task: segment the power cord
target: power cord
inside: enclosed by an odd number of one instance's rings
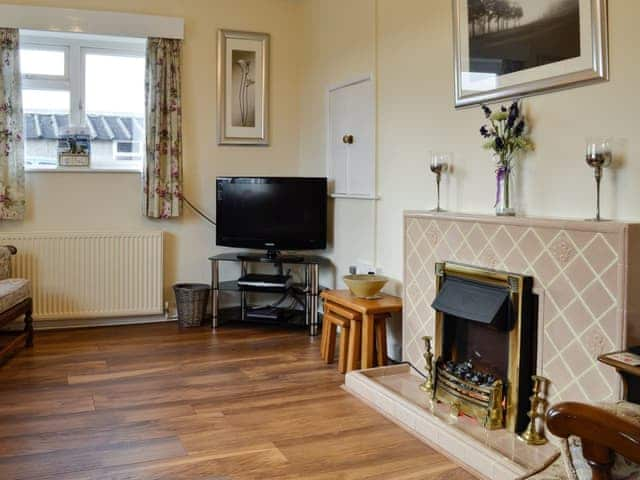
[[[190,202],[187,198],[183,196],[183,199],[186,204],[196,213],[209,223],[214,226],[216,226],[216,221],[208,216]]]
[[[390,360],[393,364],[398,365],[407,365],[411,368],[417,373],[421,376],[426,379],[428,377],[423,373],[411,363],[407,361],[395,361],[392,359],[387,359]]]

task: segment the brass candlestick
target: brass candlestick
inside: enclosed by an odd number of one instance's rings
[[[538,376],[532,376],[534,382],[533,389],[533,394],[530,398],[531,402],[531,408],[527,415],[531,419],[526,429],[519,435],[519,439],[530,445],[542,445],[548,443],[544,433],[544,416],[548,407],[547,394],[550,380],[544,377]]]
[[[433,367],[432,338],[431,336],[426,336],[422,338],[425,343],[425,352],[424,356],[425,362],[425,369],[427,374],[424,382],[420,385],[420,389],[427,394],[429,401],[430,408],[433,409],[434,408],[434,404],[433,400],[434,396]]]

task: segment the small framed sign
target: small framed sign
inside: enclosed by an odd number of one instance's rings
[[[90,167],[90,158],[89,154],[85,153],[59,153],[58,158],[58,165],[61,167]]]

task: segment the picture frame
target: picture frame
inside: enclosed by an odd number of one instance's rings
[[[248,145],[265,146],[269,145],[269,102],[270,80],[269,76],[270,52],[270,35],[265,33],[246,32],[220,29],[218,33],[217,93],[218,99],[218,145]]]
[[[487,0],[452,0],[454,41],[455,107],[460,108],[507,99],[541,94],[552,91],[609,80],[608,0]]]

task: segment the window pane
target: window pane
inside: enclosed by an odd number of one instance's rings
[[[48,50],[20,48],[20,63],[22,74],[33,75],[37,75],[58,76],[63,77],[65,74],[65,52],[60,50]]]
[[[123,114],[144,116],[144,85],[145,59],[141,57],[115,56],[109,55],[87,54],[85,58],[86,72],[86,107],[88,113],[103,114]]]
[[[145,61],[143,57],[136,57],[87,53],[85,57],[85,99],[88,124],[95,135],[92,140],[92,166],[99,168],[133,169],[141,170],[144,151],[144,108],[145,104],[144,89]]]
[[[52,90],[41,90],[23,89],[23,96],[24,119],[26,135],[25,158],[27,168],[48,167],[57,165],[57,140],[59,133],[69,127],[70,91]]]
[[[25,112],[38,113],[69,113],[70,103],[70,95],[69,91],[55,90],[43,90],[23,89],[23,108]]]

